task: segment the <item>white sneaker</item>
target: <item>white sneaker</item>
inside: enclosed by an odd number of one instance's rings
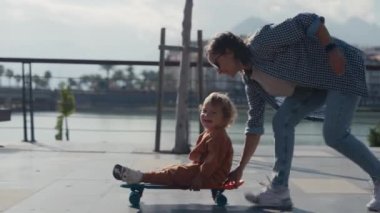
[[[367,207],[369,211],[375,211],[380,212],[380,181],[376,181],[373,185],[374,187],[373,194],[372,198],[368,204],[367,202]]]
[[[261,193],[260,193],[256,195],[252,193],[247,193],[245,194],[245,198],[249,201],[255,204],[256,207],[272,209],[283,210],[288,211],[292,210],[293,205],[290,196],[289,188],[280,186],[278,187],[273,187],[269,185],[264,188]]]
[[[143,173],[137,170],[134,170],[127,167],[122,166],[118,164],[117,163],[114,167],[113,171],[113,175],[115,178],[115,179],[123,181],[129,183],[127,184],[132,184],[141,182],[143,174]]]

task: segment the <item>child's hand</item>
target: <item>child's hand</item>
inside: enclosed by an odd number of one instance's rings
[[[202,179],[200,175],[197,175],[193,180],[191,185],[190,188],[192,190],[199,190],[201,188],[202,184]]]

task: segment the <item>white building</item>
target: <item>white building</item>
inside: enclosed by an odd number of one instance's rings
[[[204,90],[206,94],[213,91],[228,91],[232,89],[240,88],[241,80],[240,75],[236,75],[234,78],[224,75],[219,75],[213,67],[203,67]],[[180,67],[165,67],[164,74],[164,85],[165,91],[173,91],[177,90],[179,83]],[[190,71],[189,86],[189,90],[196,92],[198,91],[198,78],[197,67],[191,67]],[[168,51],[166,57],[166,61],[181,61],[181,51]],[[193,52],[190,56],[191,58],[191,62],[197,62],[198,58],[197,53]],[[207,62],[206,56],[203,56],[203,61]]]

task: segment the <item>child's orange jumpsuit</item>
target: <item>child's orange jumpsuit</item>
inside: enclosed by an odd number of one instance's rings
[[[196,146],[189,155],[189,159],[193,162],[182,165],[175,165],[164,168],[158,171],[144,173],[142,180],[142,182],[183,187],[190,187],[194,178],[200,173],[202,180],[202,188],[212,188],[221,186],[227,178],[231,168],[233,156],[233,150],[231,141],[224,128],[221,128],[211,132],[207,131],[207,130],[200,134],[197,141]]]

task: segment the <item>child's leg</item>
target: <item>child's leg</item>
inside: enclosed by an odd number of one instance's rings
[[[159,171],[148,172],[143,174],[142,181],[143,182],[155,184],[169,185],[172,186],[187,187],[191,186],[192,181],[194,178],[199,172],[199,165],[191,164],[188,164],[184,165],[180,165],[167,167]]]
[[[143,174],[142,172],[125,167],[118,164],[117,163],[114,167],[113,172],[114,179],[121,180],[130,184],[135,183],[141,182],[141,181]]]

